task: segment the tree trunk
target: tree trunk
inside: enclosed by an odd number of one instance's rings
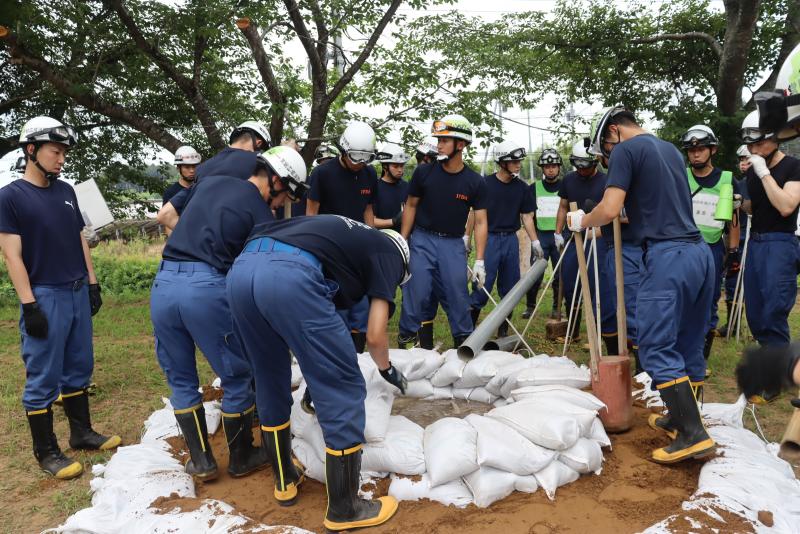
[[[727,21],[722,52],[719,64],[716,90],[717,106],[721,114],[725,116],[734,116],[741,108],[741,99],[748,54],[751,46],[753,35],[759,12],[760,0],[724,0]]]

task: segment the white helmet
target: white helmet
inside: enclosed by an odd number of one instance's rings
[[[693,147],[715,146],[719,144],[716,136],[711,128],[705,125],[695,125],[688,129],[681,139],[682,148],[687,149]]]
[[[436,157],[438,154],[438,141],[434,136],[430,136],[425,139],[417,146],[416,150],[424,155],[432,157]]]
[[[460,139],[471,143],[473,138],[472,133],[473,128],[471,123],[467,119],[461,115],[455,114],[450,114],[439,120],[434,121],[432,128],[432,136],[437,138],[442,137]]]
[[[411,157],[398,145],[394,143],[390,143],[386,142],[376,154],[376,161],[382,164],[387,164],[391,163],[400,164],[405,164]]]
[[[370,164],[375,158],[375,154],[376,138],[374,130],[367,123],[360,121],[353,121],[346,127],[339,140],[339,145],[342,149],[342,153],[347,155],[350,160],[354,163],[359,163]]]
[[[797,45],[788,55],[781,68],[776,79],[775,90],[756,93],[754,97],[760,115],[759,128],[766,131],[774,132],[779,142],[787,141],[800,136],[800,45]]]
[[[522,161],[526,156],[526,149],[513,141],[505,140],[494,147],[494,162],[501,163],[513,161]]]
[[[404,265],[404,275],[399,285],[403,285],[410,279],[411,275],[409,266],[410,258],[410,251],[406,240],[402,236],[401,234],[394,230],[390,229],[382,229],[381,232],[392,240],[401,254]]]
[[[598,164],[595,156],[588,153],[588,152],[583,139],[582,139],[574,143],[569,159],[570,163],[577,169],[586,169],[594,167]]]
[[[38,116],[31,119],[24,124],[21,130],[18,144],[23,147],[30,143],[42,143],[49,142],[62,144],[72,148],[77,142],[77,136],[73,129],[57,120],[46,116]]]
[[[315,161],[318,165],[321,161],[319,160],[326,160],[334,158],[338,156],[337,151],[331,146],[327,144],[321,144],[317,149],[315,155]]]
[[[627,110],[621,105],[605,108],[595,115],[592,121],[589,138],[584,140],[584,144],[589,154],[596,156],[610,156],[604,152],[603,146],[604,142],[604,135],[610,121],[618,114]]]
[[[174,165],[198,165],[201,161],[201,155],[191,146],[184,145],[177,149],[174,155]]]
[[[287,146],[278,146],[270,149],[263,154],[258,155],[259,161],[267,164],[278,176],[283,184],[289,190],[291,198],[298,199],[304,194],[307,189],[306,181],[307,171],[305,163],[303,159],[297,151]]]
[[[757,109],[748,114],[743,121],[741,129],[739,131],[739,136],[745,144],[750,144],[774,137],[774,132],[765,132],[759,128],[759,113]]]
[[[242,123],[231,132],[229,139],[229,143],[244,132],[249,132],[257,136],[262,139],[263,143],[261,150],[262,152],[268,149],[271,145],[271,138],[268,129],[265,124],[259,121],[250,120]]]
[[[745,157],[749,157],[751,154],[748,149],[746,145],[739,145],[741,146],[737,149],[736,153],[738,158]]]

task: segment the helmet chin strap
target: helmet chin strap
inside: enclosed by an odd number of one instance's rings
[[[460,150],[456,148],[455,148],[457,145],[457,141],[458,140],[454,139],[454,147],[452,151],[450,154],[437,154],[437,160],[441,162],[444,162],[454,157]]]
[[[778,150],[778,148],[777,148],[771,152],[768,156],[764,158],[768,166],[771,162]]]
[[[46,179],[51,183],[55,181],[58,177],[60,173],[55,173],[47,171],[37,160],[36,155],[40,147],[39,145],[35,145],[34,152],[29,156],[32,162],[33,161],[35,165],[43,174]]]

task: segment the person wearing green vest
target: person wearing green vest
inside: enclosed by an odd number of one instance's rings
[[[561,182],[560,175],[563,163],[560,155],[555,149],[549,148],[543,150],[538,160],[538,165],[542,170],[543,180],[534,180],[530,187],[534,197],[535,211],[535,227],[543,252],[543,258],[551,263],[554,270],[564,244],[564,239],[562,235],[555,232],[557,211],[560,203],[559,191]],[[521,316],[527,319],[532,315],[543,279],[539,279],[529,291],[526,298],[526,309]],[[556,318],[560,306],[558,296],[560,280],[556,274],[552,284],[553,302],[550,318]],[[535,259],[531,256],[531,265]]]
[[[735,258],[738,254],[740,232],[738,225],[733,226],[733,204],[734,186],[732,172],[719,169],[713,165],[712,160],[717,151],[718,141],[713,131],[706,125],[694,125],[683,135],[681,142],[683,148],[686,152],[688,161],[687,176],[692,197],[694,221],[711,250],[715,267],[714,293],[712,301],[710,319],[706,331],[704,350],[704,358],[708,360],[715,336],[718,319],[718,302],[720,298],[724,267],[723,260],[726,254],[726,246],[723,234],[727,224],[728,228],[727,237],[727,257]],[[706,377],[711,373],[706,366]]]

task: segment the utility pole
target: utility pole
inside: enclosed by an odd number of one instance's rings
[[[533,160],[532,139],[531,127],[530,114],[530,110],[527,110],[528,139],[528,147],[529,169],[529,177],[532,184],[535,180]]]

